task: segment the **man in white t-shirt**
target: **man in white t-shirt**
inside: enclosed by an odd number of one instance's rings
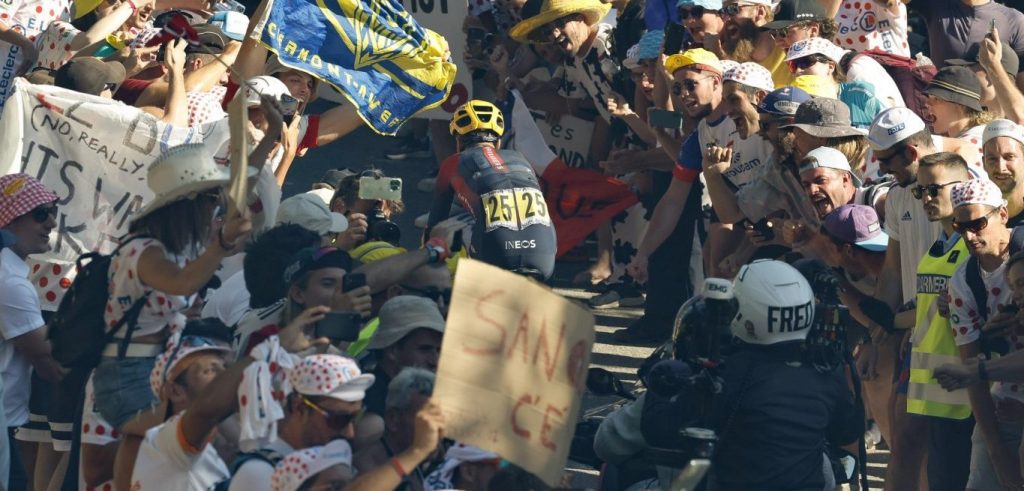
[[[33,462],[23,462],[14,444],[14,433],[18,427],[28,423],[32,368],[47,381],[58,382],[65,371],[52,359],[36,290],[28,280],[29,268],[25,261],[31,255],[44,253],[50,250],[49,235],[56,226],[58,196],[28,174],[10,174],[0,178],[0,225],[5,244],[14,243],[0,252],[0,371],[5,389],[3,401],[12,458],[11,479],[12,485],[25,483],[27,469],[32,469]],[[28,442],[22,442],[26,451],[32,450]]]
[[[982,135],[983,167],[990,179],[1000,188],[1007,203],[1007,209],[1009,217],[1008,226],[1012,228],[1024,222],[1024,127],[1006,119],[997,119],[986,125]]]
[[[1013,304],[1005,270],[1006,262],[1010,253],[1011,231],[1007,226],[1008,214],[1000,189],[988,179],[980,178],[954,185],[950,193],[954,208],[953,226],[962,236],[972,257],[957,269],[950,282],[950,319],[955,341],[964,360],[986,352],[983,341],[1005,339],[1011,353],[1024,347],[1016,333],[1016,311],[1003,310]],[[1024,402],[1024,385],[995,383],[990,390],[986,380],[968,387],[971,405],[976,421],[967,489],[1003,489],[1020,488],[1024,483],[1018,462],[1018,450],[1024,425],[1019,421],[999,417],[997,409],[1012,402],[1018,405]]]

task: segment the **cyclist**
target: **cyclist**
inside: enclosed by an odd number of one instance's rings
[[[470,246],[470,255],[496,266],[544,281],[553,273],[556,249],[555,232],[536,173],[525,157],[516,151],[500,149],[500,138],[504,132],[504,117],[494,104],[480,100],[471,100],[457,109],[450,122],[450,131],[456,138],[458,152],[445,160],[439,171],[429,215],[427,230],[454,214],[466,213],[475,220],[471,236],[462,240]]]

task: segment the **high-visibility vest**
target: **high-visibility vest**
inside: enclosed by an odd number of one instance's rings
[[[958,266],[969,258],[969,253],[961,237],[954,246],[947,251],[943,251],[942,245],[937,243],[922,257],[917,270],[917,294],[916,321],[912,339],[912,348],[907,407],[909,413],[960,420],[968,418],[971,414],[967,390],[945,391],[933,376],[933,370],[944,364],[961,362],[959,351],[954,339],[950,321],[937,313],[937,299],[946,292],[950,280]]]

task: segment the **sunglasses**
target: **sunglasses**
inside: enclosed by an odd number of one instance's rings
[[[922,199],[926,192],[930,198],[936,198],[941,190],[943,188],[963,181],[954,181],[943,184],[932,184],[925,186],[918,185],[914,187],[910,188],[911,193],[915,199]]]
[[[52,204],[38,206],[29,212],[29,213],[34,221],[41,224],[47,222],[49,219],[57,217],[58,209],[56,204],[50,203]]]
[[[999,207],[995,207],[985,215],[976,219],[964,222],[953,221],[952,226],[956,232],[962,235],[969,231],[974,234],[978,234],[987,227],[989,217],[1000,209]]]
[[[321,407],[304,396],[300,396],[304,404],[320,414],[326,419],[328,426],[334,429],[344,429],[357,420],[363,415],[364,411],[362,408],[358,411],[354,413],[329,411]]]
[[[795,59],[788,62],[789,64],[790,70],[794,72],[801,69],[805,70],[819,63],[828,63],[832,61],[824,56],[816,54]]]
[[[725,6],[722,11],[725,15],[732,16],[737,16],[743,8],[756,6],[753,4],[745,4],[736,3]]]
[[[700,18],[706,13],[710,13],[718,15],[722,12],[718,10],[706,9],[700,5],[689,9],[682,8],[678,9],[678,16],[680,22],[688,20],[690,18]]]
[[[675,82],[672,86],[672,94],[676,96],[681,96],[684,90],[687,92],[694,92],[698,86],[698,82],[713,77],[711,76],[706,76],[696,79],[686,79],[680,82]]]
[[[550,39],[556,28],[561,31],[563,31],[567,23],[584,17],[580,14],[570,14],[555,20],[543,26],[540,30],[541,36],[545,39]]]
[[[453,289],[451,288],[440,289],[436,287],[419,288],[411,287],[407,285],[401,284],[400,287],[405,290],[413,292],[423,297],[432,299],[436,302],[443,298],[446,304],[450,304],[452,296]]]

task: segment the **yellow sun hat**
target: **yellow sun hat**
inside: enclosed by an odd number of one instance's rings
[[[563,17],[573,14],[580,14],[584,15],[587,25],[591,26],[597,23],[609,12],[611,5],[597,0],[528,0],[522,9],[523,20],[513,26],[509,35],[518,42],[535,44],[548,42],[548,40],[540,37],[540,28]]]

